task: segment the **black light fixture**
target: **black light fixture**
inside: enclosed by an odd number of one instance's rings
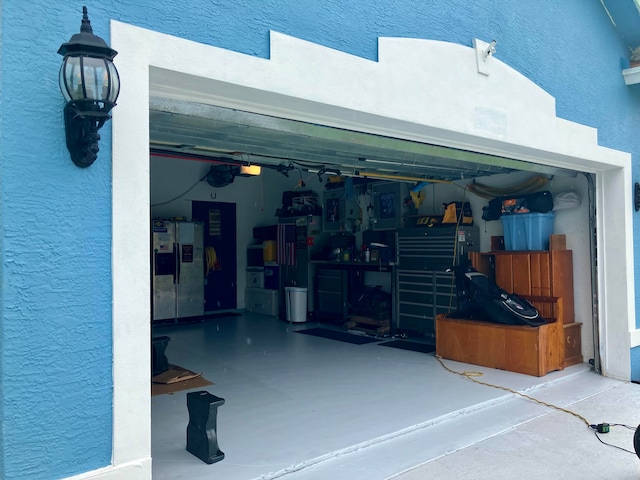
[[[99,149],[98,144],[100,137],[98,131],[110,117],[109,112],[114,106],[120,90],[120,82],[117,70],[112,60],[118,53],[109,47],[103,39],[94,35],[89,19],[86,6],[83,6],[83,17],[79,34],[73,35],[69,41],[61,45],[58,51],[64,58],[59,75],[60,89],[67,103],[64,109],[67,148],[70,152],[72,161],[80,167],[88,167],[96,160]]]

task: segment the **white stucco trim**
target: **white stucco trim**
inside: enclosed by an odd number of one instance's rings
[[[150,212],[149,173],[149,62],[142,47],[149,39],[126,40],[123,45],[119,32],[122,24],[114,23],[110,34],[116,36],[115,44],[122,45],[120,50],[128,53],[118,55],[117,67],[124,82],[118,100],[118,106],[124,106],[123,113],[114,117],[112,132],[112,193],[113,238],[112,253],[113,299],[113,375],[114,379],[113,418],[113,446],[112,463],[114,467],[151,458],[150,345],[150,278],[149,251]]]
[[[598,175],[596,183],[596,203],[599,214],[597,219],[598,241],[598,289],[600,325],[600,352],[603,374],[626,380],[630,380],[630,332],[635,330],[635,293],[633,263],[633,236],[631,199],[632,191],[631,168],[630,162],[626,168],[615,168],[603,171]],[[615,210],[623,204],[621,213]]]
[[[149,342],[149,256],[143,253],[149,248],[149,127],[148,122],[149,94],[184,99],[365,132],[471,150],[595,173],[597,180],[599,290],[603,368],[606,375],[629,378],[629,346],[631,319],[635,319],[631,217],[631,155],[597,145],[597,130],[555,117],[555,99],[493,56],[487,65],[490,75],[478,75],[474,48],[449,43],[415,39],[380,38],[377,63],[277,33],[271,33],[270,60],[192,42],[114,21],[111,25],[111,46],[120,52],[115,60],[122,80],[122,91],[113,115],[113,204],[114,466],[150,457]]]
[[[151,459],[149,458],[145,460],[137,462],[132,462],[116,466],[111,466],[68,478],[67,480],[138,480],[146,478],[151,478]]]

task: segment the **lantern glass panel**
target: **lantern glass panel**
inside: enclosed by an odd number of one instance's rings
[[[107,62],[104,58],[83,57],[83,71],[85,94],[87,100],[102,101],[109,99],[109,71]]]
[[[108,101],[115,103],[119,94],[120,86],[120,81],[118,72],[115,66],[111,61],[107,61],[110,83],[109,90]]]
[[[63,62],[59,77],[60,88],[66,101],[86,100],[102,102],[107,101],[115,103],[119,92],[119,77],[116,69],[112,62],[107,59],[101,58],[81,56],[68,56]]]
[[[59,75],[59,82],[61,91],[67,102],[74,100],[80,100],[84,99],[84,94],[82,86],[82,80],[81,61],[80,57],[65,57]]]

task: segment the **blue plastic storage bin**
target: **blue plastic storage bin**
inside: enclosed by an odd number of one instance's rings
[[[555,216],[553,212],[547,213],[526,213],[506,215],[501,216],[504,234],[505,250],[510,251],[537,250],[548,250],[549,246],[549,237],[554,231],[554,220]]]
[[[555,216],[553,212],[549,212],[547,213],[533,213],[523,214],[524,218],[524,224],[526,239],[527,250],[549,250],[549,238],[554,232],[554,220]]]
[[[510,215],[503,215],[500,217],[503,225],[505,250],[509,251],[528,250],[525,229],[525,223],[524,218],[526,214],[514,214]]]

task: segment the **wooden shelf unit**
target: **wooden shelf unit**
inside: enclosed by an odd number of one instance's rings
[[[581,353],[581,323],[575,322],[573,272],[572,250],[552,250],[550,251],[500,251],[477,253],[470,253],[470,259],[475,269],[493,278],[498,286],[510,293],[514,293],[529,299],[546,320],[558,319],[563,331],[563,340],[566,353],[563,359],[565,367],[584,362]],[[561,299],[562,311],[557,311],[557,302],[539,302],[530,299],[541,296]]]
[[[508,292],[526,296],[551,296],[563,299],[563,309],[562,322],[566,324],[574,322],[573,264],[571,250],[563,250],[561,251],[522,252],[503,252],[493,254],[495,263],[495,281],[502,288]],[[540,312],[544,316],[546,312]]]

